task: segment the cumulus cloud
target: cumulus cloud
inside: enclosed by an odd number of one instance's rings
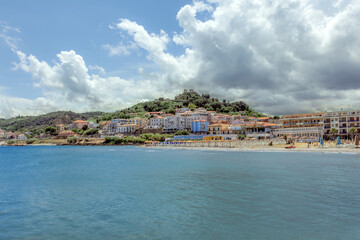
[[[119,77],[101,77],[95,74],[90,74],[89,70],[102,72],[100,68],[86,66],[84,59],[73,51],[64,51],[58,54],[59,61],[51,65],[33,56],[16,51],[20,61],[16,67],[31,74],[34,80],[34,86],[40,87],[44,93],[42,104],[54,107],[53,103],[62,103],[60,107],[75,110],[109,110],[118,109],[142,99],[150,99],[164,95],[170,97],[186,88],[191,88],[204,92],[208,92],[218,97],[234,100],[243,100],[259,111],[274,114],[338,109],[342,107],[356,107],[360,96],[360,7],[360,2],[356,0],[313,0],[279,0],[275,1],[261,0],[252,1],[244,0],[198,0],[181,8],[176,17],[182,31],[171,34],[159,29],[158,33],[150,33],[139,23],[126,19],[121,19],[110,28],[128,35],[120,40],[118,45],[103,44],[103,48],[108,51],[110,56],[131,54],[141,48],[147,52],[147,58],[161,69],[155,72],[148,72],[140,66],[136,81],[123,79]],[[171,53],[169,44],[176,44],[184,49],[181,55]],[[36,108],[37,101],[25,102],[24,104]],[[8,112],[15,111],[8,107]]]
[[[44,61],[41,61],[36,57],[32,55],[29,56],[20,51],[16,51],[20,62],[16,64],[15,69],[24,71],[28,73],[32,76],[34,86],[40,88],[43,92],[43,96],[33,100],[21,98],[8,97],[0,94],[0,117],[7,117],[20,115],[37,114],[59,110],[71,110],[80,112],[97,110],[106,111],[110,111],[117,110],[135,103],[149,99],[152,99],[158,95],[158,86],[146,80],[139,82],[131,80],[126,80],[116,76],[104,77],[94,74],[89,74],[89,68],[96,69],[101,71],[104,69],[98,66],[88,67],[82,57],[72,50],[70,51],[63,51],[57,54],[58,61],[51,65]]]
[[[348,0],[327,2],[302,0],[284,1],[210,0],[212,1],[197,1],[181,8],[177,15],[178,22],[183,31],[174,35],[171,41],[185,48],[184,54],[176,57],[166,51],[169,38],[163,30],[160,34],[149,33],[140,25],[124,18],[115,26],[131,35],[137,45],[147,51],[150,58],[163,68],[159,76],[172,86],[178,88],[189,87],[233,99],[242,99],[261,111],[273,113],[285,113],[291,111],[309,111],[329,109],[332,107],[339,108],[343,106],[354,105],[359,98],[360,78],[360,31],[358,27],[360,23],[360,2]],[[202,21],[201,12],[209,12],[209,18]]]

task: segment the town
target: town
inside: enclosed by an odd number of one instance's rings
[[[360,111],[319,112],[268,117],[247,116],[242,113],[235,115],[217,113],[214,111],[208,111],[203,108],[198,108],[191,110],[188,108],[177,108],[174,115],[162,112],[146,112],[144,117],[139,117],[137,113],[129,113],[130,118],[116,119],[109,121],[94,122],[81,120],[74,121],[72,124],[67,125],[61,124],[47,127],[45,132],[33,137],[38,138],[71,139],[80,137],[95,138],[115,137],[120,138],[132,136],[141,136],[145,134],[151,134],[166,135],[165,141],[196,140],[208,141],[231,140],[268,140],[285,138],[300,142],[319,142],[321,138],[328,140],[333,140],[338,137],[342,139],[353,139],[360,131]],[[32,132],[18,133],[8,132],[0,129],[0,139],[20,140],[27,141]]]

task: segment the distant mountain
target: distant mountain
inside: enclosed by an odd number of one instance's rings
[[[10,131],[32,131],[38,129],[44,128],[47,126],[54,126],[58,124],[69,124],[76,120],[83,120],[94,119],[102,116],[104,112],[95,112],[81,113],[81,114],[68,111],[57,111],[59,112],[54,112],[42,115],[36,116],[21,116],[8,119],[0,119],[0,129],[4,129]]]
[[[128,118],[132,117],[129,113],[136,113],[140,116],[144,116],[145,112],[158,112],[175,113],[176,108],[188,108],[193,109],[201,107],[209,111],[216,111],[217,113],[236,114],[240,112],[245,115],[253,116],[251,115],[264,116],[256,112],[245,103],[241,101],[231,102],[226,101],[225,99],[221,101],[217,98],[213,98],[208,94],[200,94],[193,90],[184,90],[184,92],[176,96],[173,100],[164,98],[160,98],[155,100],[139,103],[131,107],[111,113],[96,112],[80,113],[76,113],[69,111],[59,111],[37,116],[23,116],[7,119],[0,119],[0,129],[4,129],[10,131],[19,131],[23,132],[28,131],[32,131],[45,128],[47,126],[54,126],[58,124],[69,124],[76,120],[87,120],[92,119],[98,121],[110,120],[116,118]]]

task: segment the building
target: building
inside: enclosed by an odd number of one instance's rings
[[[96,128],[100,125],[98,123],[90,122],[89,121],[88,127],[91,128]]]
[[[145,116],[150,116],[161,115],[164,113],[162,112],[147,112],[146,114],[145,112]]]
[[[157,116],[155,115],[154,117],[150,119],[150,128],[155,129],[163,128],[165,124],[165,118],[161,116]]]
[[[150,120],[148,118],[144,118],[136,117],[134,118],[132,118],[128,119],[127,124],[134,124],[140,127],[144,127],[143,128],[149,125],[150,124]]]
[[[165,116],[164,125],[163,131],[166,132],[171,133],[176,132],[180,130],[186,130],[186,122],[185,117],[184,117],[180,115],[171,115],[169,116]]]
[[[228,124],[216,123],[215,124],[211,124],[207,126],[208,131],[206,131],[210,134],[214,134],[216,135],[223,134],[230,134],[232,133],[232,129],[229,127],[232,125]]]
[[[4,130],[0,129],[0,138],[6,138],[6,134]]]
[[[56,131],[59,132],[64,131],[66,128],[64,124],[59,124],[57,125],[56,126]]]
[[[280,124],[279,123],[279,128],[274,130],[273,133],[275,137],[280,137],[285,135],[291,138],[310,138],[315,141],[319,141],[319,140],[323,135],[323,123],[325,114],[323,111],[318,113],[311,113],[299,114],[285,115],[279,120]]]
[[[76,134],[72,131],[63,131],[58,134],[58,138],[63,138],[74,137],[75,135]]]
[[[128,124],[128,119],[113,119],[110,123],[108,127],[108,134],[114,134],[118,133],[118,130],[119,126],[123,125]]]
[[[192,123],[192,132],[196,134],[206,134],[208,129],[209,122],[205,120],[194,120]]]
[[[78,121],[73,122],[73,128],[80,129],[81,129],[85,126],[88,126],[88,122],[86,121],[80,120],[76,120]]]
[[[123,125],[119,125],[117,131],[117,133],[135,133],[135,132],[138,127],[138,125],[134,124],[125,124]]]
[[[360,133],[360,111],[339,111],[335,112],[325,113],[324,119],[324,123],[323,128],[324,134],[327,138],[334,137],[334,134],[335,135],[347,138],[347,137],[351,137]],[[336,132],[335,134],[331,132],[332,127],[333,128],[334,128]]]

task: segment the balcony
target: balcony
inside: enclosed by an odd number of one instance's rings
[[[339,126],[339,128],[348,128],[345,126]]]
[[[324,126],[325,129],[330,129],[332,127],[328,126]]]

